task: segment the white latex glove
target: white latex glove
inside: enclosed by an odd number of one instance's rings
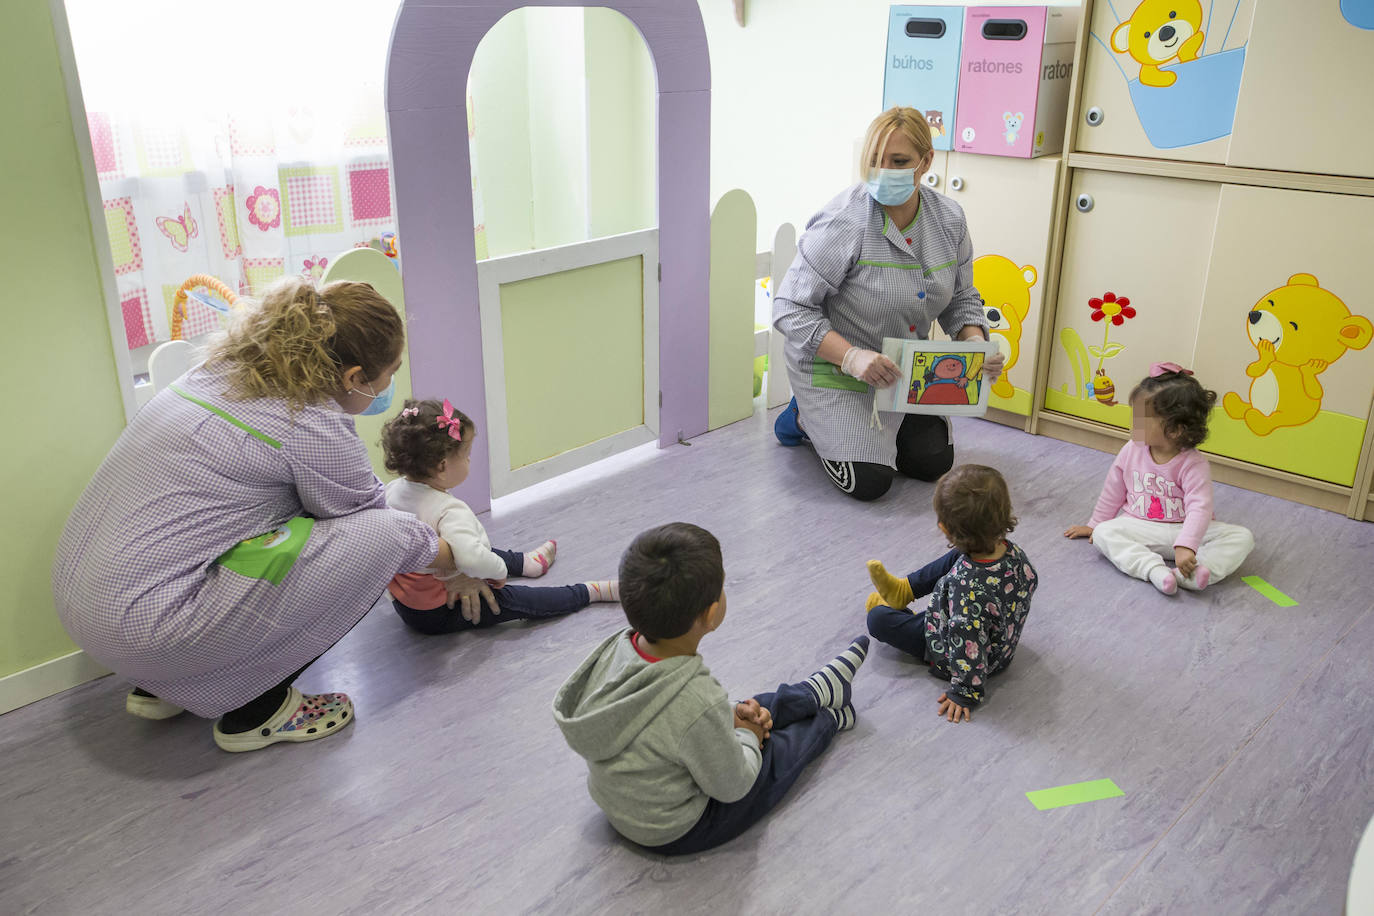
[[[982,369],[983,374],[990,379],[994,379],[1002,374],[1005,364],[1005,356],[1000,352],[996,352],[985,359]]]
[[[886,388],[896,383],[900,376],[899,369],[889,358],[878,352],[861,348],[856,346],[849,349],[842,360],[841,371],[845,374],[865,382],[877,388]]]

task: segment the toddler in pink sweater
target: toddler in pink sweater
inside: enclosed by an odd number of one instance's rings
[[[1209,462],[1196,448],[1207,436],[1208,415],[1216,399],[1215,392],[1204,389],[1191,372],[1172,363],[1157,363],[1131,394],[1132,436],[1113,462],[1089,525],[1074,525],[1063,533],[1070,538],[1089,537],[1091,542],[1125,574],[1150,581],[1162,594],[1173,595],[1180,586],[1197,591],[1235,571],[1254,547],[1253,535],[1245,527],[1214,521]],[[1171,570],[1164,558],[1170,550],[1176,565]]]

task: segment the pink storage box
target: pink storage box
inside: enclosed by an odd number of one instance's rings
[[[1079,13],[1078,7],[968,7],[965,16],[953,149],[958,151],[1029,158],[1062,151]]]

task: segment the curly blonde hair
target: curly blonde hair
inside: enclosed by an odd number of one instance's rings
[[[206,365],[228,367],[233,393],[240,398],[283,398],[295,409],[329,400],[340,392],[343,371],[354,366],[361,367],[367,379],[377,379],[400,358],[404,344],[404,326],[395,308],[368,283],[339,281],[317,289],[312,282],[296,277],[278,281],[255,303],[250,302],[237,315],[230,328],[211,344]]]

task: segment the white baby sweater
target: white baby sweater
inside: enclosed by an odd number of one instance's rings
[[[504,560],[492,551],[488,536],[476,516],[466,504],[448,493],[425,484],[399,478],[387,484],[385,488],[387,504],[392,508],[411,513],[435,530],[450,545],[457,571],[472,577],[486,579],[506,579],[509,573]],[[434,573],[432,568],[423,572]]]

